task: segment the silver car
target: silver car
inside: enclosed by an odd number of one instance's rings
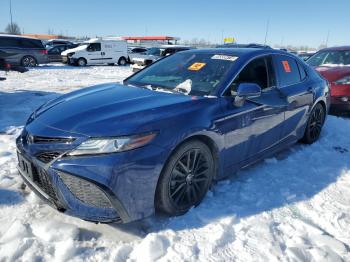
[[[14,53],[14,55],[7,58],[7,62],[12,65],[20,65],[26,67],[33,67],[40,64],[48,63],[48,52],[42,44],[41,40],[32,38],[25,37],[14,35],[10,35],[0,34],[0,50],[9,53]]]

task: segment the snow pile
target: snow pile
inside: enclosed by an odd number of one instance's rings
[[[215,185],[201,205],[183,216],[171,218],[154,217],[126,225],[97,225],[61,214],[45,204],[28,190],[24,192],[20,190],[21,180],[17,174],[16,165],[15,139],[31,111],[42,103],[62,93],[95,83],[120,81],[132,72],[128,67],[95,67],[77,68],[53,66],[36,69],[24,74],[10,73],[7,80],[0,84],[0,261],[65,261],[69,260],[80,261],[185,261],[258,261],[350,261],[350,119],[329,117],[324,128],[320,141],[310,146],[297,145],[275,157],[247,169]]]

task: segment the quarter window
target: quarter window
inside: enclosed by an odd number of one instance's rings
[[[303,66],[299,63],[298,64],[300,75],[301,80],[304,80],[305,79],[307,75],[305,70]]]
[[[279,77],[279,87],[283,87],[299,83],[301,79],[298,66],[296,60],[293,58],[287,56],[277,55],[279,56],[275,56],[275,63],[276,71]]]

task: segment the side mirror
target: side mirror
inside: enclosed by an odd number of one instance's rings
[[[246,98],[252,98],[259,97],[261,94],[261,88],[258,84],[254,83],[241,83],[238,87],[236,97],[235,95],[234,105],[238,107],[243,106],[244,103]]]

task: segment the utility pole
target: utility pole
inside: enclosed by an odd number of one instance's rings
[[[265,36],[264,44],[265,46],[267,42],[267,38],[269,29],[269,20],[268,18],[267,22]]]
[[[9,0],[10,6],[10,15],[11,29],[13,26],[12,11],[12,0]]]
[[[329,38],[330,30],[328,30],[326,40],[325,46],[327,47],[328,45]]]

